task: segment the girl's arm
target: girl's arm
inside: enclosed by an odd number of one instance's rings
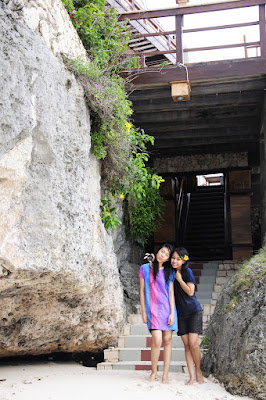
[[[193,296],[195,289],[195,285],[191,282],[185,283],[182,278],[181,271],[177,270],[175,276],[176,279],[179,283],[181,287],[189,296]]]
[[[142,319],[145,324],[147,323],[147,316],[145,302],[145,288],[144,279],[142,278],[140,278],[140,303],[141,307]]]
[[[174,322],[174,317],[175,303],[174,292],[174,288],[173,281],[169,283],[169,299],[170,309],[171,311],[168,320],[168,325],[171,326]]]

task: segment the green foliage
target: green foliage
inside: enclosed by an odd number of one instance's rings
[[[240,266],[237,273],[233,278],[235,288],[232,299],[230,301],[227,306],[227,310],[230,311],[239,304],[241,292],[248,290],[253,284],[257,280],[264,278],[266,274],[266,247],[264,247],[259,250],[258,254],[257,254],[250,259],[243,262]]]
[[[266,265],[266,246],[260,249],[257,255],[253,256],[250,260],[245,260],[239,268],[237,273],[234,278],[236,287],[239,292],[249,289],[255,280],[261,279],[266,273],[266,268],[260,268]]]
[[[106,228],[107,229],[111,228],[111,229],[115,230],[117,226],[121,224],[121,221],[116,213],[117,209],[117,208],[113,206],[111,199],[107,198],[103,198],[105,199],[102,199],[100,209],[101,207],[101,214],[102,220]]]
[[[128,68],[130,66],[137,67],[137,57],[126,58],[124,55],[127,49],[130,33],[127,29],[126,22],[118,24],[117,19],[117,13],[115,9],[110,7],[106,7],[106,0],[84,0],[80,1],[70,0],[62,0],[68,12],[72,22],[78,33],[89,56],[100,69],[114,73],[120,69]]]
[[[83,86],[86,99],[91,112],[92,119],[91,138],[95,157],[102,161],[102,185],[104,194],[101,205],[101,212],[102,220],[106,228],[114,229],[121,223],[115,205],[119,201],[124,200],[128,235],[133,239],[144,243],[155,228],[161,214],[162,199],[159,193],[159,188],[162,178],[145,167],[149,157],[146,149],[147,143],[154,144],[154,138],[146,134],[143,130],[137,129],[128,121],[132,113],[131,104],[127,97],[123,79],[116,74],[119,69],[124,68],[127,61],[123,56],[129,40],[129,35],[124,25],[118,25],[115,9],[105,7],[105,0],[62,0],[81,39],[89,55],[89,59],[64,60],[66,64]],[[130,63],[135,62],[131,58]]]
[[[210,339],[206,336],[205,336],[202,341],[202,342],[204,346],[208,346],[210,341]]]

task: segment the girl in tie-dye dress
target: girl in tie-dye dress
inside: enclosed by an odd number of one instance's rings
[[[152,367],[152,371],[148,380],[153,382],[157,373],[157,368],[162,342],[164,347],[164,360],[163,383],[168,383],[168,374],[170,365],[172,348],[172,331],[177,331],[177,315],[175,305],[173,282],[175,278],[175,272],[171,266],[169,261],[172,251],[172,246],[168,244],[164,244],[158,251],[153,262],[141,266],[139,271],[140,283],[140,299],[142,316],[143,322],[147,324],[152,336],[151,355]]]

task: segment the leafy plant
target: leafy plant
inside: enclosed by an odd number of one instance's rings
[[[131,103],[128,99],[123,79],[115,73],[120,69],[124,69],[127,62],[135,67],[136,59],[132,58],[127,60],[124,56],[130,36],[124,23],[120,25],[117,22],[117,15],[114,9],[105,7],[105,0],[62,0],[77,31],[88,53],[89,59],[65,59],[66,64],[83,86],[85,95],[92,116],[91,138],[95,157],[102,161],[102,181],[103,197],[101,205],[101,212],[102,220],[106,228],[115,229],[121,222],[117,214],[116,202],[124,200],[125,218],[128,235],[133,239],[144,243],[154,230],[160,217],[163,201],[159,193],[159,188],[162,178],[146,167],[149,156],[146,149],[147,143],[154,144],[154,138],[146,134],[143,130],[135,128],[129,119],[132,113]]]

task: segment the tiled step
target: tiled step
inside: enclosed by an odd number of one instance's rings
[[[97,365],[97,370],[111,369],[116,370],[151,370],[151,362],[149,361],[138,361],[140,362],[132,361],[119,361],[114,363],[110,362],[104,362]],[[183,373],[186,366],[185,362],[177,361],[172,361],[170,367],[170,372],[179,372]],[[158,371],[163,371],[163,362],[159,360],[158,365]]]

